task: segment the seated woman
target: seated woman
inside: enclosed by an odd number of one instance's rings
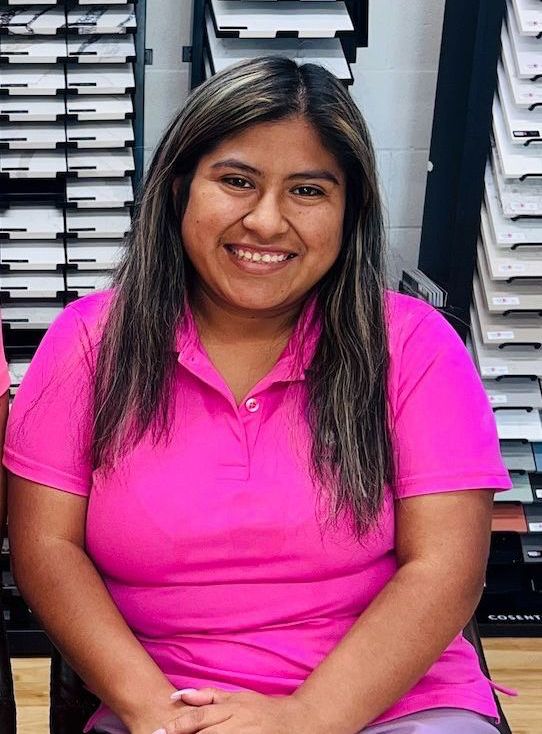
[[[457,333],[432,306],[385,289],[382,218],[373,151],[365,123],[342,83],[318,66],[270,57],[234,66],[199,87],[167,129],[153,158],[114,288],[71,303],[48,331],[18,392],[8,428],[4,462],[11,473],[9,511],[15,571],[20,590],[59,649],[103,704],[86,730],[140,734],[329,734],[433,732],[494,734],[495,703],[472,646],[460,634],[480,600],[488,552],[493,492],[512,487],[500,455],[493,415],[480,380]]]

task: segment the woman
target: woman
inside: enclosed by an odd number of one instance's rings
[[[450,325],[430,305],[384,289],[382,220],[373,152],[363,119],[341,84],[320,67],[270,57],[233,67],[200,86],[167,129],[153,159],[114,290],[72,303],[49,330],[19,391],[8,430],[5,463],[11,473],[10,524],[16,575],[21,591],[61,651],[104,704],[86,728],[111,732],[186,734],[330,734],[428,732],[492,733],[496,711],[489,682],[480,672],[475,652],[459,633],[479,603],[488,551],[493,491],[512,486],[500,458],[492,411],[464,346]]]

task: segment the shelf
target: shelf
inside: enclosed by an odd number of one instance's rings
[[[86,211],[76,210],[66,210],[66,237],[81,237],[87,239],[91,239],[95,238],[102,239],[106,238],[119,239],[123,238],[129,230],[130,226],[130,214],[129,210]]]
[[[485,174],[485,200],[488,226],[491,235],[489,239],[501,250],[514,248],[518,245],[533,247],[542,247],[542,223],[539,219],[523,217],[516,221],[503,215],[501,200],[496,186],[492,168],[488,161]],[[524,211],[521,201],[517,199],[512,188],[517,188],[514,184],[510,184],[501,179],[500,187],[503,192],[508,213],[515,216]],[[523,249],[519,248],[514,253],[514,258],[523,256]],[[517,272],[523,272],[519,268]]]
[[[495,493],[494,500],[497,502],[520,502],[526,505],[533,502],[533,493],[528,475],[518,474],[510,474],[514,487],[504,492]]]
[[[63,8],[51,8],[43,9],[27,7],[16,8],[4,10],[0,15],[0,32],[6,32],[10,34],[23,35],[54,35],[60,32],[65,26],[65,14]]]
[[[75,7],[68,12],[67,21],[67,29],[82,34],[117,34],[134,33],[136,29],[136,18],[133,4],[123,4],[122,8],[99,6],[95,8],[84,9]]]
[[[133,102],[130,95],[112,96],[101,96],[83,95],[85,96],[68,97],[66,101],[66,110],[68,115],[76,118],[81,121],[114,120],[121,120],[133,117]]]
[[[536,467],[533,454],[534,445],[524,444],[516,442],[509,442],[503,441],[500,445],[501,454],[506,466],[509,471],[518,470],[522,470],[527,472],[531,471],[535,471]],[[508,378],[500,382],[492,381],[497,385],[504,385],[515,378]]]
[[[2,241],[0,249],[0,264],[11,271],[22,271],[35,270],[39,271],[50,270],[57,270],[58,266],[65,264],[64,244],[60,241],[46,242],[10,241]]]
[[[526,278],[535,278],[542,279],[542,247],[530,247],[513,251],[496,246],[489,224],[486,209],[482,206],[481,215],[481,241],[484,251],[489,274],[493,281],[505,281]]]
[[[16,64],[53,64],[61,62],[67,58],[67,47],[65,38],[60,37],[48,38],[8,37],[2,39],[0,43],[0,59]]]
[[[8,123],[0,123],[0,148],[7,147],[11,150],[34,150],[41,149],[54,150],[65,145],[66,141],[64,125],[61,123],[29,123],[15,127]]]
[[[27,96],[31,95],[52,96],[64,91],[65,85],[65,78],[63,69],[59,67],[51,67],[35,65],[23,66],[10,65],[2,67],[1,71],[0,92],[4,94]]]
[[[502,381],[488,380],[484,381],[484,386],[490,403],[494,409],[503,409],[514,408],[521,409],[530,408],[538,411],[542,409],[542,397],[539,381],[526,378],[508,378]]]
[[[105,122],[68,122],[67,126],[66,135],[67,142],[72,144],[81,149],[98,148],[102,149],[117,148],[124,148],[134,143],[134,136],[133,127],[130,120],[104,123]]]
[[[0,273],[0,291],[4,294],[9,294],[10,299],[39,299],[56,298],[58,293],[64,292],[64,275],[60,273],[38,274],[40,273],[24,273],[26,274],[11,273]]]
[[[18,122],[54,122],[59,121],[65,116],[66,110],[64,100],[60,98],[28,97],[0,97],[0,121],[5,120],[11,123]]]
[[[542,31],[542,7],[539,0],[512,0],[511,4],[508,8],[508,13],[514,13],[518,30],[522,35],[533,36],[538,36]]]
[[[492,165],[494,176],[503,213],[507,217],[514,219],[526,217],[542,217],[542,181],[535,178],[522,181],[515,179],[505,179],[502,173],[499,157],[494,147],[492,153]]]
[[[100,273],[86,272],[78,272],[68,272],[66,276],[67,290],[69,292],[76,293],[80,296],[90,293],[107,289],[111,286],[111,276]]]
[[[66,74],[67,78],[66,87],[69,92],[83,95],[108,94],[106,95],[124,94],[135,88],[135,80],[132,64],[107,65],[96,67],[89,67],[82,65],[67,68]]]
[[[49,303],[36,304],[32,303],[23,305],[10,303],[3,303],[2,308],[2,322],[14,329],[43,329],[48,328],[55,319],[63,310],[63,306],[58,303],[53,304]]]
[[[68,180],[66,188],[66,198],[67,206],[73,206],[80,209],[91,208],[119,208],[127,206],[133,202],[133,186],[130,178],[124,178],[102,181]]]
[[[134,171],[134,160],[132,152],[129,148],[121,151],[112,151],[108,152],[98,151],[89,152],[76,150],[68,150],[67,159],[67,169],[69,174],[73,174],[81,178],[125,177]]]
[[[528,145],[538,140],[542,137],[542,109],[537,108],[530,110],[516,105],[508,79],[501,64],[498,65],[498,80],[497,89],[503,115],[504,126],[508,134],[509,140],[513,145],[523,144]]]
[[[302,2],[291,0],[284,0],[278,4],[264,3],[257,0],[211,0],[211,7],[217,35],[227,35],[242,38],[273,38],[285,34],[302,38],[317,38],[334,37],[342,33],[354,33],[354,27],[344,2],[337,0],[330,2]]]
[[[93,271],[102,270],[111,270],[116,267],[124,251],[124,245],[120,242],[97,241],[87,242],[83,240],[68,241],[66,245],[66,256],[67,264],[75,267],[79,270],[89,270]]]
[[[53,240],[60,236],[64,233],[64,220],[63,211],[54,206],[12,206],[3,212],[0,227],[0,238],[32,240],[39,239]]]
[[[496,96],[493,105],[493,128],[496,147],[501,165],[501,169],[505,178],[523,179],[529,176],[542,177],[542,147],[537,145],[524,146],[520,145],[515,145],[511,142],[507,133],[501,106]]]
[[[477,250],[477,257],[478,273],[486,307],[491,314],[503,314],[511,311],[542,312],[542,284],[538,281],[533,282],[519,279],[515,280],[510,284],[500,281],[496,282],[492,281],[487,268],[487,264],[483,247],[479,246]],[[542,328],[542,318],[538,317],[538,322]]]
[[[291,58],[299,62],[320,64],[340,79],[349,84],[353,82],[352,74],[344,54],[340,40],[336,38],[310,39],[283,38],[265,39],[220,38],[216,36],[208,8],[206,12],[207,38],[210,55],[205,55],[209,65],[207,73],[211,75],[222,71],[230,65],[241,61],[271,54]]]
[[[508,37],[516,76],[523,79],[536,79],[542,72],[542,61],[538,39],[531,37],[521,36],[516,21],[514,13],[508,12],[506,21]]]
[[[78,63],[108,64],[125,63],[135,60],[136,54],[133,36],[119,37],[97,36],[99,37],[88,37],[83,40],[75,39],[69,39],[67,56],[69,61],[74,61]]]
[[[510,409],[495,412],[495,417],[499,439],[502,440],[525,440],[531,442],[542,440],[542,421],[538,410],[531,411]]]
[[[12,178],[53,178],[66,173],[66,158],[64,152],[57,151],[45,152],[22,152],[4,151],[0,157],[0,175],[6,175]]]

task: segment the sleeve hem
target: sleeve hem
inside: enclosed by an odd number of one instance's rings
[[[496,491],[505,491],[513,488],[513,484],[508,474],[498,473],[500,474],[463,474],[452,476],[427,476],[403,480],[398,483],[398,495],[403,497],[442,492],[481,489],[486,489]]]
[[[89,486],[76,477],[52,467],[39,464],[25,457],[21,457],[6,446],[4,450],[3,464],[10,471],[15,474],[31,481],[74,494],[87,497],[89,494]]]

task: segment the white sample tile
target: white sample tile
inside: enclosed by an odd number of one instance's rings
[[[504,216],[499,195],[495,181],[492,167],[488,161],[486,166],[485,177],[485,202],[487,213],[487,219],[492,240],[499,249],[512,248],[515,245],[532,245],[542,246],[542,222],[537,218],[522,217],[516,220]],[[519,248],[514,252],[514,256],[523,257],[524,253],[523,248]],[[518,264],[517,273],[523,273],[527,272]],[[517,210],[513,209],[512,214],[517,214]]]
[[[522,439],[531,442],[542,440],[542,424],[539,411],[530,411],[510,409],[510,410],[495,411],[495,416],[499,439],[506,440]]]
[[[2,66],[2,72],[0,76],[0,89],[6,89],[9,95],[21,95],[25,96],[32,95],[54,95],[65,89],[65,79],[63,69],[59,67],[51,66],[53,67],[34,65],[25,66],[14,65]]]
[[[11,206],[2,212],[0,220],[0,233],[11,239],[35,240],[40,239],[55,239],[64,232],[64,225],[63,210],[51,205],[29,205],[27,206]]]
[[[102,149],[109,148],[124,148],[134,142],[134,135],[132,123],[129,119],[124,121],[117,121],[105,122],[103,121],[91,122],[68,121],[67,125],[66,136],[67,142],[72,144],[79,148],[98,148]]]
[[[25,151],[21,152],[17,151],[3,151],[0,157],[0,174],[8,175],[11,178],[54,178],[58,175],[66,172],[66,158],[63,151],[35,151],[29,152]]]
[[[115,34],[135,32],[136,26],[136,18],[133,4],[127,4],[120,7],[109,7],[104,4],[102,5],[93,7],[86,9],[76,7],[70,10],[67,17],[68,20],[67,25],[69,30],[77,31],[81,34],[103,34],[108,33]]]
[[[526,217],[542,217],[542,181],[536,177],[523,180],[505,178],[502,171],[500,157],[493,146],[491,160],[493,173],[503,214],[507,218],[515,219]]]
[[[542,345],[542,320],[538,315],[520,316],[505,316],[489,312],[480,281],[478,274],[474,272],[473,279],[473,303],[478,321],[480,335],[484,343],[489,346],[498,346],[502,344],[530,344],[538,346]]]
[[[14,63],[18,64],[25,63],[43,64],[47,63],[52,64],[61,61],[66,58],[67,54],[66,39],[61,37],[43,38],[25,37],[9,37],[1,39],[0,46],[0,59],[7,59],[9,63]]]
[[[86,95],[70,97],[66,98],[66,109],[68,114],[75,117],[80,121],[115,120],[123,120],[133,116],[133,102],[130,94],[117,96],[95,95]]]
[[[69,205],[75,206],[80,209],[111,208],[122,208],[130,205],[133,201],[133,187],[130,177],[121,179],[93,180],[79,179],[67,181],[66,190],[66,200]]]
[[[521,35],[519,31],[514,13],[507,13],[507,24],[508,36],[516,75],[520,78],[527,79],[531,79],[535,78],[542,73],[542,55],[538,39]]]
[[[37,123],[31,122],[16,126],[8,123],[4,123],[0,122],[0,146],[7,145],[10,150],[39,150],[47,149],[54,150],[64,145],[66,140],[64,125],[61,123]]]
[[[254,39],[230,38],[216,37],[209,9],[207,8],[206,15],[207,37],[210,51],[208,76],[220,72],[234,63],[267,55],[278,55],[293,59],[300,63],[316,63],[321,65],[340,79],[349,83],[353,81],[351,70],[345,58],[340,39],[336,38],[307,39],[289,38],[279,38],[270,40]]]
[[[483,247],[479,246],[477,250],[477,259],[478,273],[487,309],[492,314],[500,314],[512,311],[542,311],[542,283],[537,280],[515,280],[511,283],[492,280],[487,268],[487,263]],[[542,318],[539,323],[542,325]]]
[[[8,293],[11,299],[39,299],[56,298],[58,294],[64,292],[64,277],[62,273],[48,273],[44,274],[38,273],[6,273],[2,272],[0,275],[0,291],[3,293]]]
[[[119,37],[103,36],[90,36],[83,38],[68,38],[68,59],[80,63],[99,63],[104,64],[125,63],[131,60],[135,60],[136,54],[134,40],[133,36],[123,36]]]
[[[26,303],[23,305],[11,303],[4,303],[2,306],[2,320],[4,324],[9,324],[11,328],[22,329],[48,328],[57,317],[63,310],[63,305],[55,303]]]
[[[126,209],[121,210],[93,211],[72,210],[70,209],[66,211],[66,236],[79,237],[87,239],[103,239],[107,238],[118,239],[123,238],[130,228],[130,212]]]
[[[491,279],[495,281],[522,278],[526,277],[542,279],[542,247],[534,246],[519,248],[513,251],[495,244],[494,235],[489,223],[487,211],[484,205],[481,211],[481,242],[485,253],[487,265]]]
[[[69,91],[81,94],[106,94],[110,95],[123,94],[135,88],[135,82],[132,64],[125,64],[92,66],[80,65],[73,67],[67,67],[67,78],[66,87]]]
[[[500,445],[501,454],[505,464],[509,471],[517,470],[531,471],[535,471],[535,463],[532,448],[529,444],[514,442],[509,442],[503,441]],[[504,380],[500,382],[506,382]],[[496,384],[500,384],[495,381]]]
[[[10,34],[25,35],[53,35],[60,31],[65,25],[65,16],[63,8],[33,8],[29,6],[18,8],[0,8],[0,29],[6,29]]]
[[[503,24],[501,39],[501,61],[509,83],[515,103],[520,106],[530,108],[536,105],[542,104],[542,80],[538,80],[534,82],[529,79],[523,79],[518,76],[512,48],[506,24]]]
[[[508,6],[508,13],[514,12],[518,29],[521,35],[525,35],[536,36],[542,32],[542,7],[539,0],[513,0]]]
[[[507,133],[500,103],[496,95],[493,105],[493,128],[496,147],[503,175],[507,178],[521,179],[528,176],[542,176],[542,147],[534,144],[527,147],[520,145],[515,145],[511,142]]]
[[[21,97],[11,95],[0,98],[0,120],[7,119],[10,123],[19,122],[54,122],[63,118],[66,110],[64,100],[56,97],[49,98],[45,97]]]
[[[528,474],[511,474],[511,478],[513,483],[513,487],[506,491],[496,493],[494,499],[500,502],[520,502],[524,504],[533,503],[533,494]]]
[[[484,387],[490,403],[494,409],[505,408],[511,408],[539,410],[542,409],[542,397],[539,380],[534,379],[524,378],[514,378],[508,377],[500,381],[494,380],[484,380]]]
[[[68,271],[66,277],[67,291],[74,292],[81,296],[93,292],[108,289],[111,285],[111,279],[110,275],[99,272],[92,272],[80,271],[74,272]]]
[[[536,144],[530,142],[539,140],[542,136],[542,108],[537,107],[533,111],[516,105],[507,77],[501,64],[498,65],[498,81],[497,88],[503,116],[504,125],[511,143],[516,144]]]
[[[68,172],[82,178],[124,177],[133,172],[135,169],[133,154],[130,149],[125,149],[121,151],[82,151],[69,149],[67,153],[67,162]]]
[[[49,241],[11,241],[3,241],[0,247],[0,262],[11,271],[46,270],[56,270],[58,265],[65,264],[64,246],[61,240]]]
[[[68,240],[66,244],[66,260],[69,265],[76,265],[78,270],[111,270],[117,266],[124,252],[125,247],[121,241],[103,241],[97,240],[87,241],[79,239],[77,240]]]
[[[11,384],[10,385],[10,394],[14,394],[21,383],[30,364],[30,359],[10,359],[8,366]]]
[[[224,33],[242,38],[274,38],[278,33],[295,32],[301,38],[316,38],[333,37],[340,33],[353,31],[353,25],[344,2],[337,0],[330,2],[305,2],[301,4],[293,0],[283,0],[277,4],[266,3],[243,0],[211,0],[211,6],[217,33]]]

